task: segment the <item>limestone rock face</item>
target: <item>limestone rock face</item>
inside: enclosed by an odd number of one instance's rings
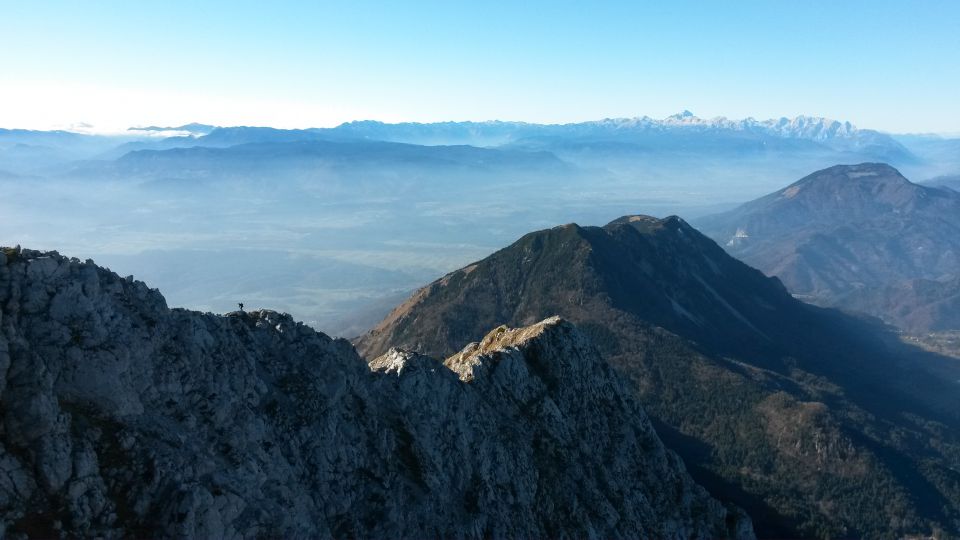
[[[680,460],[663,446],[625,384],[572,325],[556,318],[519,330],[500,329],[444,362],[394,349],[367,365],[345,340],[334,340],[274,311],[237,312],[222,316],[168,308],[162,296],[142,283],[74,259],[27,250],[5,250],[0,267],[0,537],[337,537],[607,537],[656,538],[752,536],[749,518],[720,504],[689,478]]]

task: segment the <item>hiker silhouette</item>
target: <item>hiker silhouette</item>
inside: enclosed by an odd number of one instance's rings
[[[243,311],[244,309],[244,304],[242,302],[238,303],[238,304],[240,311]]]

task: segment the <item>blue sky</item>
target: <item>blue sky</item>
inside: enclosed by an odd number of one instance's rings
[[[102,129],[196,121],[227,125],[326,126],[353,119],[396,121],[482,120],[493,119],[557,122],[644,115],[663,117],[687,108],[703,117],[762,118],[808,114],[849,120],[860,126],[899,132],[960,132],[960,1],[802,1],[572,2],[555,1],[495,2],[293,2],[196,1],[0,2],[0,127],[57,128],[85,122]]]

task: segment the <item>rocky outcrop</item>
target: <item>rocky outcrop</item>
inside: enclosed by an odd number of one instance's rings
[[[626,385],[573,326],[555,317],[519,331],[502,328],[445,362],[394,349],[366,365],[347,341],[334,340],[274,311],[237,312],[224,316],[168,308],[162,296],[142,283],[58,254],[6,249],[0,257],[0,536],[205,537],[649,537],[656,538],[752,536],[749,519],[725,508],[691,480],[679,459],[664,447]]]

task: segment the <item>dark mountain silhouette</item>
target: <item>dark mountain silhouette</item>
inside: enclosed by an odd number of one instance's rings
[[[718,497],[746,508],[761,537],[876,536],[929,533],[960,528],[960,477],[956,474],[960,401],[955,384],[923,369],[923,362],[950,367],[946,359],[903,346],[874,324],[796,301],[779,282],[729,256],[723,249],[680,219],[627,216],[600,228],[569,225],[532,233],[487,258],[447,275],[417,292],[373,330],[356,341],[360,352],[371,358],[384,352],[388,343],[436,355],[450,354],[464,341],[480,339],[491,324],[522,324],[558,313],[583,329],[617,368],[629,375],[663,439],[681,453],[692,473]]]
[[[704,232],[725,246],[730,253],[770,275],[778,276],[791,292],[803,298],[827,305],[847,306],[847,297],[857,296],[856,304],[893,323],[902,322],[896,313],[923,302],[923,298],[911,298],[910,291],[921,293],[924,289],[905,285],[910,280],[946,281],[960,276],[960,193],[947,189],[913,184],[888,164],[865,164],[836,166],[814,173],[783,189],[725,213],[700,219],[696,222]],[[874,309],[896,298],[903,299],[903,306],[891,305],[879,311]],[[889,295],[890,287],[901,290],[899,295]],[[880,299],[866,300],[876,290]],[[930,328],[940,325],[940,321],[930,320]]]
[[[367,364],[345,340],[332,339],[280,313],[263,309],[218,315],[169,308],[160,293],[141,282],[59,254],[0,247],[0,533],[5,538],[95,537],[100,538],[551,538],[555,537],[753,539],[750,522],[740,510],[724,506],[693,481],[676,455],[665,448],[623,376],[615,372],[583,335],[568,322],[553,317],[526,328],[492,330],[480,346],[471,346],[446,362],[395,349]]]

